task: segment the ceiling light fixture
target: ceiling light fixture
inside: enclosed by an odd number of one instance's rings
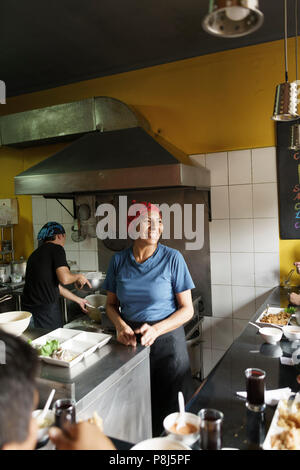
[[[290,129],[290,145],[289,149],[291,150],[298,151],[300,150],[300,125],[298,121],[297,123],[293,124]],[[296,83],[298,86],[298,4],[298,0],[295,0],[295,54],[296,76]]]
[[[258,0],[209,0],[209,11],[203,21],[202,25],[204,30],[209,33],[216,36],[229,38],[233,38],[247,35],[258,29],[262,24],[264,19],[264,15],[259,9]]]
[[[272,119],[276,121],[292,121],[297,119],[300,117],[298,113],[298,90],[297,81],[289,83],[288,79],[287,38],[287,0],[284,0],[284,46],[285,68],[285,82],[277,85],[275,98],[274,109]],[[297,65],[297,59],[296,62]]]

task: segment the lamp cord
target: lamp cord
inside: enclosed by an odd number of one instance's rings
[[[284,0],[284,36],[285,54],[285,81],[288,82],[288,67],[287,48],[287,0]]]
[[[295,0],[295,45],[296,63],[296,82],[298,86],[297,80],[298,82],[298,4],[298,0]]]

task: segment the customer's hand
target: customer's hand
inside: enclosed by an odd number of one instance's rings
[[[293,292],[292,292],[289,297],[290,304],[291,303],[295,305],[300,305],[300,295]]]
[[[297,273],[300,274],[300,262],[294,262],[294,264],[296,267]]]
[[[116,450],[111,440],[102,433],[96,425],[85,422],[71,425],[67,428],[68,435],[59,428],[55,427],[51,427],[49,431],[50,440],[55,444],[57,450]]]
[[[146,323],[139,328],[134,331],[137,334],[141,334],[141,344],[144,346],[151,346],[159,335],[158,331],[154,324],[153,326],[152,326]]]
[[[83,274],[78,274],[77,280],[76,280],[75,284],[78,289],[82,289],[84,285],[86,285],[87,284],[89,288],[93,288],[92,287],[90,283]]]
[[[117,336],[117,340],[121,343],[127,346],[131,346],[135,347],[137,343],[135,334],[134,332],[129,325],[126,324],[116,328]]]

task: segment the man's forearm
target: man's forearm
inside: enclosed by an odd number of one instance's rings
[[[120,315],[118,306],[114,304],[107,304],[106,307],[106,312],[109,318],[116,328],[117,329],[121,328],[126,323],[122,319]]]
[[[154,325],[154,327],[157,331],[159,335],[161,335],[173,330],[181,326],[187,322],[192,318],[194,312],[193,308],[186,306],[180,308],[171,315],[166,319],[159,322]]]
[[[60,285],[59,284],[59,289],[60,295],[61,295],[65,298],[75,302],[77,302],[78,298],[77,296],[67,289]]]

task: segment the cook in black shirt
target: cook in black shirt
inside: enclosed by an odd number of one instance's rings
[[[78,288],[82,288],[86,284],[91,287],[89,281],[81,274],[74,274],[70,272],[67,262],[64,247],[66,236],[63,226],[55,222],[49,222],[42,227],[38,234],[39,246],[30,256],[27,262],[24,290],[22,300],[23,309],[32,312],[35,328],[43,328],[52,330],[63,326],[62,313],[59,298],[60,295],[79,304],[83,311],[86,312],[85,306],[86,300],[75,295],[62,286],[75,283]]]

